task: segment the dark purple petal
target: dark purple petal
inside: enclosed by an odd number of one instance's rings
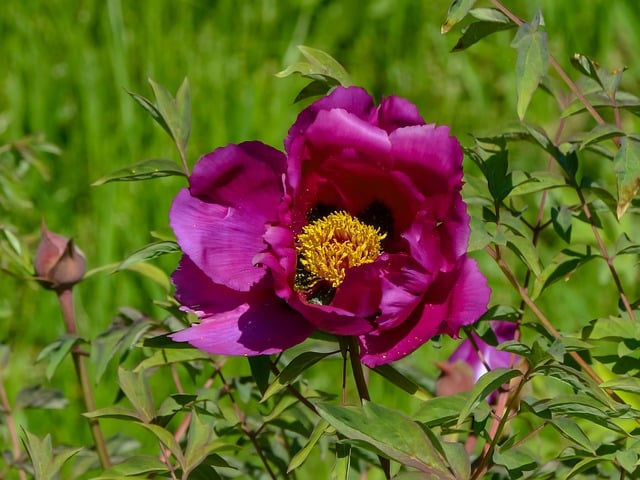
[[[347,310],[330,305],[321,305],[308,303],[302,293],[295,292],[289,299],[289,305],[300,313],[306,319],[320,330],[337,335],[360,335],[372,330],[373,326],[373,322],[367,319]]]
[[[382,99],[381,103],[378,109],[377,125],[381,128],[390,133],[399,128],[414,125],[424,125],[425,123],[423,119],[420,115],[417,107],[406,99],[395,96],[391,96]]]
[[[280,201],[283,194],[282,177],[285,159],[283,154],[272,148],[256,142],[224,147],[204,157],[198,162],[190,179],[191,189],[180,191],[173,203],[170,213],[170,222],[182,249],[200,269],[215,282],[240,291],[248,291],[265,276],[265,269],[254,265],[252,261],[254,256],[263,250],[266,246],[262,238],[266,229],[266,224],[277,219]]]
[[[315,328],[296,312],[292,310],[268,288],[262,288],[247,292],[240,292],[215,283],[196,266],[188,257],[184,256],[172,278],[177,287],[176,297],[186,309],[195,313],[201,318],[201,323],[171,335],[175,341],[188,342],[194,346],[213,354],[234,355],[251,355],[276,353],[299,343],[306,339]]]

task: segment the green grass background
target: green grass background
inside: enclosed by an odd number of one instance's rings
[[[52,177],[46,181],[35,170],[28,173],[21,188],[33,203],[33,209],[0,211],[0,223],[14,227],[35,252],[41,216],[52,230],[74,238],[88,256],[90,268],[116,262],[151,240],[150,230],[168,232],[168,207],[185,179],[170,178],[138,183],[115,183],[90,188],[90,183],[105,174],[145,158],[178,158],[168,137],[125,92],[134,91],[150,97],[149,76],[174,92],[186,75],[191,83],[192,121],[189,161],[192,166],[199,156],[229,142],[257,139],[278,147],[302,106],[291,102],[305,82],[298,78],[277,79],[274,74],[300,58],[295,45],[303,44],[325,50],[346,66],[355,81],[376,96],[396,94],[415,102],[428,122],[448,124],[465,145],[472,143],[469,136],[496,133],[516,122],[514,69],[516,53],[509,45],[513,32],[502,32],[462,53],[450,53],[460,29],[443,36],[439,30],[450,2],[443,0],[301,1],[111,0],[4,0],[0,9],[0,144],[39,131],[64,150],[60,157],[45,157]],[[638,93],[640,78],[640,17],[636,0],[521,0],[505,2],[513,11],[528,20],[542,7],[553,53],[569,71],[569,57],[575,52],[585,53],[610,69],[628,65],[622,88]],[[6,383],[12,399],[21,387],[42,382],[42,367],[33,364],[37,352],[64,332],[54,296],[32,284],[0,275],[0,340],[10,344],[14,352]],[[164,295],[153,283],[128,271],[114,275],[97,274],[76,289],[81,334],[91,338],[106,329],[119,306],[129,305],[158,316],[163,314],[151,304]],[[575,328],[600,315],[610,313],[617,299],[602,268],[591,265],[568,286],[551,291],[543,301],[556,318]],[[64,412],[33,414],[19,418],[28,429],[40,434],[51,431],[56,442],[89,443],[87,428]],[[552,130],[559,117],[552,101],[537,92],[529,118]],[[434,373],[433,360],[447,357],[443,351],[428,347],[406,361],[406,366],[426,375]],[[486,258],[479,258],[494,287],[493,303],[514,303],[514,295]],[[77,396],[70,365],[65,364],[52,383],[72,397]],[[391,406],[407,406],[404,397],[374,382],[374,397]],[[547,158],[530,148],[514,160],[533,169],[545,169]],[[600,296],[587,298],[579,292],[595,278],[600,286]],[[103,405],[111,403],[113,388],[102,385],[97,403]],[[177,255],[157,262],[169,273],[176,264]],[[574,130],[592,124],[588,119],[573,121]]]

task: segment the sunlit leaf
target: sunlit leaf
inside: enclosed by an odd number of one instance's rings
[[[477,0],[453,0],[448,10],[447,17],[445,21],[441,27],[441,32],[442,34],[446,33],[451,30],[451,28],[462,20],[473,7]]]
[[[187,445],[184,454],[184,463],[183,468],[186,475],[192,471],[204,461],[208,455],[221,446],[220,442],[213,441],[217,438],[214,430],[213,425],[204,421],[194,408],[191,414]]]
[[[178,462],[180,467],[184,469],[185,463],[185,457],[177,441],[171,432],[158,425],[146,423],[140,423],[140,425],[150,431],[164,446],[168,448]]]
[[[136,263],[146,261],[171,253],[179,253],[181,250],[179,245],[173,241],[159,241],[147,245],[137,250],[122,261],[117,269],[119,271],[127,268]]]
[[[133,409],[117,405],[115,405],[94,410],[94,411],[82,413],[84,417],[91,418],[111,418],[125,420],[142,420],[137,412]]]
[[[65,449],[60,453],[58,450],[56,455],[54,455],[50,434],[45,435],[42,439],[23,428],[23,433],[22,440],[28,452],[34,471],[34,476],[36,480],[53,480],[59,477],[59,470],[62,468],[63,464],[82,450],[82,448],[70,449]]]
[[[290,66],[284,70],[276,74],[277,77],[286,77],[292,74],[297,73],[305,77],[323,81],[331,86],[336,85],[348,86],[352,84],[347,72],[342,65],[327,53],[321,50],[301,45],[298,48],[308,62],[301,62]],[[313,88],[319,88],[315,84]]]
[[[510,193],[510,196],[525,195],[567,186],[565,178],[557,173],[545,171],[526,172],[517,170],[512,172],[512,182],[514,186]]]
[[[211,355],[201,350],[193,348],[186,348],[184,349],[160,349],[156,351],[150,356],[146,358],[136,366],[134,370],[136,372],[156,367],[178,363],[189,362],[199,360],[209,360]]]
[[[549,419],[549,423],[557,429],[561,434],[581,447],[595,454],[594,448],[592,442],[579,425],[570,418],[566,417],[556,417]]]
[[[363,407],[348,407],[326,404],[321,404],[317,406],[321,416],[326,420],[339,432],[348,438],[362,441],[374,447],[376,451],[407,466],[413,467],[438,479],[454,480],[453,476],[446,466],[444,459],[418,424],[399,412],[366,401]]]
[[[517,98],[517,111],[519,118],[523,119],[530,101],[542,78],[546,75],[549,65],[549,55],[547,34],[539,28],[543,20],[539,11],[532,22],[521,24],[512,43],[513,47],[517,49],[516,78]]]
[[[167,471],[167,465],[158,458],[150,455],[135,455],[127,458],[123,461],[106,470],[93,480],[119,480],[126,477],[141,476],[145,478],[153,478],[153,474],[161,474]]]
[[[507,22],[482,21],[472,23],[463,29],[462,34],[455,46],[453,47],[452,52],[458,52],[468,48],[489,35],[502,31],[511,29],[516,27],[515,23]]]
[[[625,132],[616,126],[611,124],[606,123],[598,125],[588,132],[581,134],[576,137],[572,138],[571,142],[579,142],[579,149],[582,150],[596,143],[618,137],[625,137]]]
[[[374,368],[373,371],[380,375],[399,388],[421,400],[427,400],[431,398],[430,394],[416,383],[389,364],[384,364]]]

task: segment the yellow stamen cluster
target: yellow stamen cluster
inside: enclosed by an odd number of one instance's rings
[[[302,266],[313,278],[315,283],[323,279],[328,282],[336,289],[344,280],[348,269],[373,262],[381,253],[381,241],[386,237],[386,233],[381,233],[378,228],[368,225],[345,212],[334,212],[304,227],[297,238],[297,248]]]

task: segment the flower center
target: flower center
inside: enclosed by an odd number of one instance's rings
[[[313,286],[321,280],[328,282],[333,288],[337,288],[343,281],[348,269],[373,262],[381,253],[381,241],[386,237],[386,233],[381,233],[380,229],[366,224],[345,212],[341,211],[332,213],[303,227],[302,231],[297,238],[297,249],[301,266],[310,276],[311,282],[305,281],[306,285],[297,285],[298,289],[305,289]]]

